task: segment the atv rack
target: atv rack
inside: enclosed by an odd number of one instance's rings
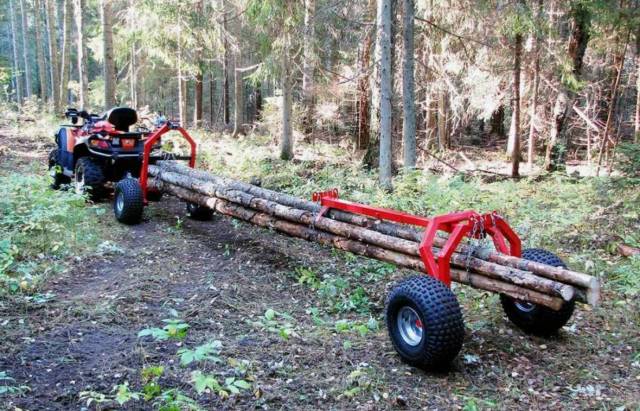
[[[331,209],[335,209],[388,221],[417,226],[426,228],[419,246],[419,252],[427,273],[449,286],[451,282],[450,271],[450,258],[464,237],[481,238],[490,235],[497,250],[501,253],[517,257],[521,257],[521,242],[518,236],[504,219],[496,212],[481,214],[471,210],[444,214],[430,218],[414,215],[391,209],[377,207],[339,199],[338,189],[313,193],[312,200],[318,203],[323,207],[315,219],[319,219]],[[446,243],[436,257],[433,253],[434,240],[439,230],[450,234]]]

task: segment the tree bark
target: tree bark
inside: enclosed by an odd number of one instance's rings
[[[199,128],[202,124],[203,112],[203,75],[202,70],[199,66],[197,74],[195,75],[194,100],[194,126]]]
[[[229,34],[227,24],[227,0],[221,0],[222,10],[223,16],[222,20],[223,40],[222,44],[223,46],[223,97],[222,95],[223,103],[223,117],[224,125],[227,126],[230,122],[230,100],[229,86],[230,54],[230,47],[228,39]]]
[[[449,140],[447,125],[448,102],[447,93],[444,89],[439,92],[438,109],[438,150],[442,151],[450,147]]]
[[[25,95],[28,99],[32,94],[32,85],[31,64],[29,56],[29,50],[30,48],[27,43],[28,28],[28,24],[27,13],[24,0],[19,0],[22,24],[21,25],[21,33],[23,57],[25,72]]]
[[[382,188],[388,191],[392,190],[392,109],[391,105],[392,93],[391,50],[391,0],[378,0],[377,21],[378,33],[381,55],[379,67],[380,73],[380,140],[379,181]]]
[[[546,150],[544,167],[546,171],[551,171],[558,168],[564,164],[564,154],[568,145],[568,141],[564,132],[564,127],[568,109],[572,106],[575,92],[566,82],[561,82],[554,106],[551,134]],[[586,5],[580,2],[572,2],[571,9],[572,28],[567,47],[567,53],[572,65],[572,74],[574,82],[578,82],[581,75],[584,56],[590,36],[591,15]]]
[[[58,50],[58,44],[56,24],[56,0],[46,0],[46,9],[48,34],[50,69],[51,99],[53,102],[55,116],[61,116],[60,97],[60,56]]]
[[[18,45],[17,34],[18,34],[16,18],[16,11],[14,5],[13,0],[10,0],[10,13],[12,42],[13,60],[13,76],[15,80],[15,84],[16,98],[18,104],[22,104],[23,100],[23,93],[24,91],[22,79],[22,74],[20,71],[19,57],[20,53],[18,49]]]
[[[282,103],[281,107],[282,113],[282,132],[280,144],[280,158],[284,160],[291,160],[293,157],[293,137],[291,117],[292,113],[292,85],[290,68],[291,64],[289,56],[289,51],[290,43],[288,38],[289,34],[285,34],[285,44],[283,48],[281,65],[282,85]]]
[[[522,35],[518,33],[515,37],[514,64],[514,68],[513,72],[514,76],[513,85],[513,136],[511,158],[512,165],[511,176],[515,178],[519,176],[520,150],[520,83],[521,65],[522,43]]]
[[[302,72],[303,76],[302,91],[302,101],[304,109],[302,122],[303,132],[307,141],[314,142],[314,127],[315,105],[314,75],[316,64],[315,35],[315,18],[316,0],[304,0],[304,6],[305,10],[304,21],[303,43],[304,47]]]
[[[234,98],[235,104],[233,137],[237,137],[238,135],[243,133],[242,127],[244,120],[244,88],[243,73],[240,66],[240,61],[241,57],[240,52],[236,52],[234,56]]]
[[[369,143],[363,159],[363,165],[369,169],[375,168],[379,162],[380,112],[380,72],[381,50],[381,38],[378,34],[378,11],[377,0],[369,0],[369,8],[371,12],[375,17],[375,43],[372,73],[369,86],[371,93],[370,119]]]
[[[415,168],[416,164],[416,119],[415,96],[414,65],[414,23],[415,7],[414,0],[403,0],[404,11],[403,22],[403,87],[403,161],[405,170],[411,170]]]
[[[65,107],[69,101],[69,89],[68,85],[70,80],[71,64],[71,43],[72,21],[73,7],[72,0],[64,0],[64,7],[63,32],[63,45],[62,54],[61,71],[60,94],[60,106]]]
[[[82,110],[87,106],[88,100],[88,80],[87,57],[87,47],[85,43],[85,31],[84,16],[85,0],[75,0],[75,20],[77,32],[77,47],[76,51],[77,55],[77,62],[79,82],[79,106]]]
[[[46,67],[44,53],[44,39],[42,29],[42,4],[40,0],[34,0],[34,22],[36,55],[38,68],[39,90],[39,97],[44,102],[47,97],[47,86]]]
[[[640,143],[640,27],[636,33],[636,54],[635,58],[636,70],[636,105],[635,109],[634,138],[635,143]]]
[[[537,108],[540,77],[540,46],[541,38],[539,33],[542,29],[543,0],[538,0],[538,7],[536,15],[536,22],[533,48],[534,58],[533,89],[530,106],[530,120],[528,142],[527,164],[530,172],[533,170],[533,164],[535,155],[536,133]]]
[[[113,21],[112,0],[101,0],[101,14],[103,37],[104,69],[103,67],[104,83],[104,109],[108,110],[116,105],[116,80],[115,65],[113,45]]]
[[[187,85],[185,77],[183,72],[182,53],[182,48],[180,36],[179,34],[178,36],[177,63],[178,96],[178,101],[179,115],[180,123],[185,127],[187,123]]]

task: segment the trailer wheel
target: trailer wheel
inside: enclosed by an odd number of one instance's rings
[[[464,335],[464,323],[459,304],[456,297],[451,290],[440,281],[428,276],[423,275],[409,278],[401,282],[391,291],[386,304],[386,321],[389,334],[394,347],[403,360],[409,364],[424,369],[430,369],[446,367],[458,354],[462,346]]]
[[[125,178],[116,185],[114,197],[114,213],[117,220],[122,223],[132,225],[139,223],[141,219],[143,211],[143,196],[142,189],[137,179],[131,178]]]
[[[194,220],[201,221],[207,221],[211,219],[213,215],[213,210],[207,207],[199,205],[194,203],[188,202],[186,207],[187,209],[187,216]]]
[[[549,336],[554,334],[568,322],[572,315],[575,307],[575,301],[565,302],[560,310],[556,311],[550,308],[532,303],[521,301],[505,295],[501,295],[500,298],[502,306],[508,318],[517,326],[527,333],[540,336]],[[533,248],[522,251],[522,258],[528,260],[553,266],[567,268],[566,264],[555,254],[547,250]]]

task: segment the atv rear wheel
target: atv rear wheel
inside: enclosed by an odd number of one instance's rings
[[[144,206],[142,189],[137,179],[128,177],[122,180],[116,185],[114,197],[114,213],[117,220],[122,223],[132,225],[139,223],[142,217],[143,210]]]
[[[425,275],[405,279],[393,289],[388,298],[386,305],[386,322],[389,334],[394,347],[404,361],[411,365],[425,369],[443,368],[447,366],[458,354],[462,346],[464,335],[464,322],[458,301],[452,291],[440,281]]]
[[[572,315],[575,307],[575,301],[564,302],[563,306],[557,311],[550,308],[532,303],[517,300],[505,295],[500,295],[501,304],[508,318],[517,326],[527,333],[540,336],[549,336],[554,334],[568,322]],[[522,258],[528,260],[553,266],[567,268],[566,264],[556,255],[549,251],[542,249],[525,249],[522,253]]]
[[[52,182],[50,186],[52,189],[57,190],[64,184],[69,184],[71,180],[70,178],[62,173],[62,171],[59,160],[59,149],[55,149],[51,150],[48,156],[48,167],[49,173],[52,178]]]
[[[74,175],[74,187],[77,194],[84,194],[89,193],[91,199],[94,200],[98,199],[103,193],[103,185],[105,180],[102,168],[98,163],[89,157],[82,157],[77,160]]]
[[[211,219],[213,215],[213,210],[207,207],[203,206],[193,203],[188,202],[186,207],[187,209],[187,216],[194,220],[203,221],[207,221]]]

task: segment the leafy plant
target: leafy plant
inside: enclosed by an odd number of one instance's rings
[[[205,374],[198,370],[193,372],[191,376],[191,381],[197,393],[201,394],[208,390],[213,392],[222,398],[227,398],[231,394],[239,394],[241,390],[247,390],[251,388],[251,384],[245,380],[234,377],[226,377],[223,385],[220,384],[214,375],[209,374]]]
[[[157,341],[161,341],[171,339],[180,340],[184,339],[190,326],[180,319],[166,319],[162,320],[166,325],[162,328],[145,328],[138,333],[139,338],[150,336]]]
[[[298,284],[306,285],[313,289],[317,289],[320,285],[320,280],[319,280],[316,272],[309,268],[303,267],[298,267],[294,270],[298,276]]]
[[[9,376],[5,371],[0,371],[0,395],[5,395],[7,394],[12,395],[21,394],[31,389],[28,386],[24,385],[13,385],[15,379]]]
[[[257,321],[246,320],[251,325],[265,329],[270,332],[277,333],[282,339],[287,340],[293,335],[296,335],[294,326],[292,323],[293,317],[285,313],[281,313],[271,309],[267,309],[262,317]]]
[[[180,349],[177,353],[180,357],[180,364],[185,367],[193,362],[209,361],[216,362],[221,362],[219,355],[223,344],[217,340],[201,345],[192,350],[187,348]]]

